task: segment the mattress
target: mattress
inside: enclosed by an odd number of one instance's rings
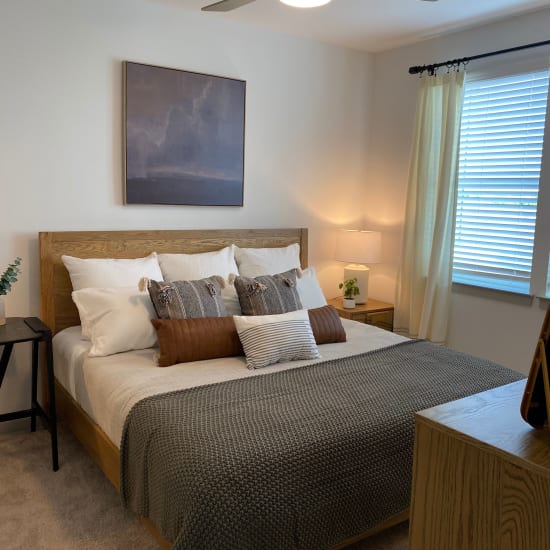
[[[288,362],[272,365],[263,369],[253,370],[247,369],[244,357],[234,357],[179,364],[169,367],[159,368],[156,364],[157,349],[153,348],[117,354],[105,357],[89,358],[88,353],[91,346],[90,341],[82,340],[80,327],[71,327],[60,332],[53,338],[55,373],[58,381],[83,409],[102,429],[114,444],[119,448],[125,419],[132,407],[143,398],[171,391],[285,370],[340,357],[345,357],[390,346],[408,339],[403,336],[358,322],[342,319],[348,341],[344,343],[319,345],[321,358],[314,360]]]

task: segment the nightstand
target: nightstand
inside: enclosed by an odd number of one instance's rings
[[[31,408],[4,414],[0,414],[0,422],[29,417],[31,418],[31,432],[36,431],[36,418],[37,414],[43,417],[46,422],[51,438],[52,466],[54,471],[58,471],[58,458],[56,412],[55,405],[53,361],[52,346],[52,337],[50,329],[39,319],[35,317],[25,318],[11,317],[6,319],[5,325],[0,325],[0,344],[3,348],[0,360],[0,388],[7,368],[13,347],[16,343],[32,342]],[[48,415],[37,401],[37,386],[39,355],[39,343],[45,343],[45,356],[49,403]]]
[[[368,299],[367,304],[356,305],[356,308],[348,309],[342,307],[342,296],[328,300],[328,304],[335,307],[341,317],[357,321],[376,326],[389,331],[393,331],[394,306],[392,304],[372,299]]]

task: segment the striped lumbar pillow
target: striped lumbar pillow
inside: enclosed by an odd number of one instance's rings
[[[253,369],[261,368],[278,362],[308,359],[316,359],[320,356],[311,327],[307,310],[300,310],[282,314],[255,316],[237,316],[233,317],[246,357],[248,368]]]

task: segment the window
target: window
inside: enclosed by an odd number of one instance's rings
[[[461,283],[522,293],[530,293],[530,288],[538,197],[549,81],[549,70],[467,82],[465,88],[460,141],[458,186],[453,263],[453,281]]]

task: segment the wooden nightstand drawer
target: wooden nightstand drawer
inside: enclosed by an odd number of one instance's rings
[[[386,330],[393,331],[393,310],[394,309],[390,310],[366,314],[366,318],[364,322],[368,324],[373,325]]]
[[[328,303],[336,308],[341,318],[345,318],[379,327],[386,330],[393,331],[394,305],[376,300],[369,299],[366,304],[357,305],[355,308],[349,309],[342,307],[342,298],[339,297],[328,300]]]

